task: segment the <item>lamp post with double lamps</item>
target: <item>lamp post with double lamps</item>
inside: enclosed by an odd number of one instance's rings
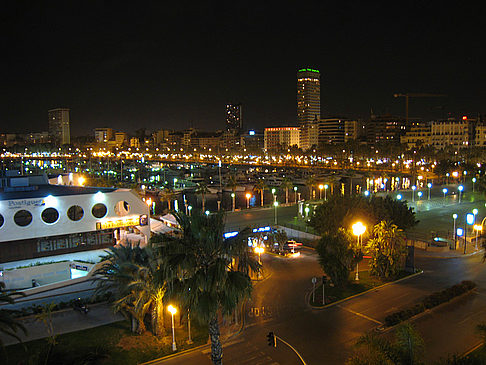
[[[360,239],[362,235],[366,230],[366,226],[361,222],[356,222],[356,223],[352,225],[352,230],[354,235],[357,236],[358,250],[360,247]],[[359,261],[357,261],[356,270],[355,280],[358,281],[359,279]]]

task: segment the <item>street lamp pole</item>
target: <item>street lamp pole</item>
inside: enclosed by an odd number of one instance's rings
[[[428,189],[428,200],[430,200],[431,191],[432,183],[428,183],[427,185]]]
[[[172,349],[173,351],[177,351],[177,348],[175,338],[175,331],[174,316],[177,311],[177,310],[174,306],[170,305],[168,306],[168,310],[171,314],[172,320]]]
[[[415,193],[416,187],[414,184],[412,187],[412,202],[416,201],[415,200]]]
[[[453,228],[454,226],[453,231],[454,245],[454,249],[456,249],[457,240],[456,229],[456,221],[458,216],[455,212],[452,217],[453,217],[453,223],[454,221]]]
[[[329,187],[330,186],[326,184],[324,185],[325,193],[325,201],[327,201],[327,190]]]
[[[323,183],[322,185],[321,183],[319,186],[319,200],[322,200],[322,190],[324,187]]]
[[[276,201],[274,201],[275,213],[275,225],[279,224],[277,222],[277,212],[278,202]]]
[[[233,193],[235,192],[231,193],[232,201],[232,211],[235,211],[235,193]]]
[[[358,222],[354,224],[353,224],[352,228],[353,234],[357,236],[357,238],[358,250],[360,247],[360,238],[362,235],[366,230],[366,226],[364,226],[362,222]],[[356,269],[355,281],[359,281],[359,260],[357,260]]]
[[[248,210],[249,208],[249,201],[251,197],[251,194],[250,193],[246,193],[247,207]]]
[[[459,185],[458,187],[459,193],[458,203],[460,204],[461,202],[462,193],[464,189],[464,186],[463,185]]]
[[[294,186],[293,191],[294,189],[294,196],[295,204],[297,204],[297,186]]]

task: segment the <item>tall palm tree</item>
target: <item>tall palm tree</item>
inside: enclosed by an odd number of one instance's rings
[[[195,194],[201,194],[202,198],[202,210],[204,213],[205,209],[205,202],[206,194],[210,193],[210,191],[208,188],[207,184],[205,182],[201,182],[196,185],[198,185],[195,192],[197,193]]]
[[[131,328],[132,332],[142,333],[145,329],[144,320],[146,313],[152,312],[152,329],[155,335],[160,334],[163,323],[163,296],[166,290],[163,263],[150,245],[143,248],[137,245],[133,246],[126,246],[110,247],[109,254],[103,258],[103,265],[95,272],[98,277],[97,293],[103,293],[110,292],[112,305],[115,312],[120,312],[131,320]]]
[[[161,191],[162,199],[167,201],[168,203],[168,209],[170,212],[171,208],[171,202],[174,198],[176,194],[174,190],[173,189],[169,187],[166,187]]]
[[[218,318],[219,314],[230,315],[243,299],[250,296],[252,288],[250,276],[251,272],[259,272],[260,266],[254,254],[249,249],[247,245],[247,236],[242,232],[236,236],[228,239],[223,239],[224,227],[224,216],[220,213],[207,216],[202,212],[196,212],[191,217],[181,213],[174,214],[181,228],[181,234],[177,237],[166,236],[167,240],[161,249],[173,271],[178,273],[178,277],[173,280],[169,286],[169,296],[177,300],[182,307],[190,311],[192,317],[208,325],[211,342],[211,356],[213,363],[217,365],[222,364],[222,349]]]
[[[261,201],[261,205],[263,208],[264,202],[264,191],[268,189],[268,187],[264,179],[262,178],[261,178],[256,181],[256,183],[254,189],[256,192],[260,193]]]
[[[289,189],[292,188],[293,185],[291,180],[287,177],[285,177],[282,182],[281,185],[281,187],[285,190],[285,194],[286,204],[290,203],[289,202]]]
[[[232,174],[228,176],[227,187],[231,188],[232,192],[232,211],[236,210],[235,209],[235,204],[236,188],[238,185],[236,175]]]
[[[21,342],[20,337],[15,333],[20,329],[24,334],[28,334],[26,328],[18,321],[12,316],[17,312],[14,310],[0,309],[0,332],[8,336],[13,337]],[[13,304],[15,301],[14,296],[25,296],[25,293],[16,292],[12,292],[8,293],[4,291],[6,285],[2,282],[0,282],[0,303],[7,304]],[[0,338],[0,346],[3,347],[4,345]]]

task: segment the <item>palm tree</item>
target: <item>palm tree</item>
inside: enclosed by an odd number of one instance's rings
[[[390,221],[382,221],[373,227],[373,237],[368,241],[366,246],[372,257],[370,264],[371,273],[379,276],[382,278],[392,278],[398,274],[401,268],[403,256],[406,254],[406,241],[403,231]]]
[[[198,186],[195,192],[197,193],[195,194],[201,194],[202,196],[202,210],[204,213],[205,209],[205,200],[206,194],[210,193],[210,191],[208,188],[206,183],[205,182],[201,182],[197,184]]]
[[[313,189],[316,183],[316,178],[315,180],[314,176],[309,176],[306,180],[305,184],[308,186],[309,190],[309,200],[312,200],[312,195]]]
[[[169,187],[165,187],[161,192],[162,198],[163,200],[167,200],[168,204],[168,209],[170,212],[171,208],[171,202],[175,195],[176,194],[173,189]]]
[[[235,209],[235,196],[236,188],[238,185],[236,176],[234,174],[230,174],[232,175],[229,175],[227,184],[226,184],[232,191],[232,211],[236,210]]]
[[[250,296],[252,288],[250,276],[252,272],[260,272],[260,266],[254,254],[249,249],[247,245],[247,237],[243,231],[236,236],[228,239],[223,239],[224,227],[224,216],[220,213],[207,216],[202,212],[197,212],[191,216],[178,212],[175,216],[181,228],[181,233],[179,237],[166,236],[167,240],[165,245],[161,246],[162,253],[167,259],[170,267],[173,271],[178,273],[178,277],[173,280],[169,286],[169,295],[174,299],[195,318],[208,326],[211,343],[211,357],[214,364],[222,364],[222,349],[218,318],[218,314],[229,315],[236,309],[243,299]]]
[[[143,248],[136,246],[119,246],[110,248],[108,255],[103,258],[104,263],[96,272],[98,283],[96,291],[100,293],[111,292],[111,300],[114,311],[121,313],[130,319],[132,332],[142,333],[145,329],[144,320],[146,313],[152,312],[152,329],[155,335],[160,334],[163,323],[163,296],[166,290],[165,270],[161,258],[157,256],[151,245]]]
[[[268,189],[268,187],[263,178],[261,178],[257,180],[254,189],[256,192],[260,193],[261,201],[261,205],[263,208],[264,202],[264,191]]]
[[[289,201],[289,190],[293,185],[291,180],[287,177],[285,177],[282,182],[281,185],[281,189],[282,187],[285,191],[285,195],[286,203],[287,205]]]
[[[424,342],[421,336],[410,323],[403,323],[396,328],[394,341],[392,342],[383,337],[373,334],[362,335],[356,344],[358,351],[345,363],[349,365],[365,365],[384,364],[388,365],[399,364],[407,364],[414,365],[423,364],[422,360],[424,353]]]
[[[25,334],[27,334],[27,330],[20,322],[16,320],[13,316],[17,311],[14,310],[0,309],[0,332],[6,335],[14,338],[21,342],[20,337],[16,333],[19,329]],[[12,292],[8,293],[4,291],[6,285],[2,282],[0,282],[0,303],[7,304],[12,304],[15,302],[14,295],[25,296],[25,293],[16,292]],[[4,345],[0,338],[0,346],[3,347]]]

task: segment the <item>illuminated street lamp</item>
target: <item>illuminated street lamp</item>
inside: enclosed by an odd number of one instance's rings
[[[447,191],[448,193],[448,189],[447,188],[443,188],[442,191],[444,196],[444,200],[445,202]]]
[[[360,248],[360,238],[362,235],[366,230],[366,227],[362,222],[358,222],[354,224],[353,223],[352,228],[353,234],[358,237],[357,238],[358,248]],[[355,280],[358,281],[359,279],[359,262],[358,260],[356,267],[356,273]]]
[[[456,232],[456,221],[458,216],[455,212],[452,216],[453,218],[453,227],[454,243],[454,249],[456,249],[456,243],[457,239]]]
[[[424,195],[423,194],[420,190],[417,194],[419,198],[420,201],[422,199],[420,198]]]
[[[397,200],[401,200],[402,199],[402,195],[401,194],[397,194],[396,198]]]
[[[459,193],[458,203],[460,204],[461,202],[462,193],[464,189],[464,186],[463,185],[459,185],[458,187]]]
[[[249,201],[252,196],[251,193],[246,193],[245,197],[246,195],[247,205],[247,209],[249,209]]]
[[[297,188],[298,190],[297,186],[294,186],[293,191],[294,189],[294,196],[295,204],[297,204]]]
[[[235,211],[235,193],[233,192],[231,193],[232,201],[232,211]]]
[[[431,191],[432,183],[429,182],[427,185],[428,189],[428,200],[430,200],[430,193]]]
[[[261,259],[261,254],[264,253],[264,248],[260,246],[258,246],[254,248],[255,253],[259,254],[258,255],[258,261],[260,265],[262,264]]]
[[[81,187],[82,186],[85,184],[86,180],[85,178],[81,176],[81,177],[78,178],[78,183]]]
[[[475,189],[475,184],[477,180],[474,176],[472,179],[472,190],[474,193]]]
[[[327,202],[327,190],[329,187],[329,185],[327,184],[324,185],[325,193],[325,199]]]
[[[191,216],[191,213],[192,207],[193,206],[189,205],[188,205],[187,209],[188,207],[189,216]]]
[[[412,188],[412,202],[416,201],[415,200],[414,195],[415,197],[415,191],[417,187],[414,185],[410,188]]]
[[[211,211],[207,210],[205,212],[206,216],[209,216],[210,212]]]
[[[474,227],[475,232],[476,231],[475,248],[475,250],[478,250],[478,243],[477,245],[478,239],[478,232],[483,230],[481,225],[476,225],[475,223]]]
[[[177,351],[177,348],[175,338],[175,331],[174,316],[177,312],[177,310],[174,306],[170,305],[168,306],[168,310],[171,314],[172,322],[172,340],[173,338],[172,345],[172,349],[173,351]]]
[[[277,222],[277,212],[278,202],[276,201],[274,201],[275,213],[275,225],[279,224]]]
[[[323,184],[319,184],[318,189],[319,187],[319,200],[322,200],[322,190],[324,187],[324,185]]]

